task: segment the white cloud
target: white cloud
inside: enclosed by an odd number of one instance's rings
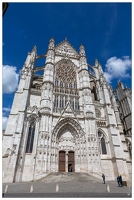
[[[8,119],[8,117],[3,116],[2,119],[2,130],[5,130],[6,128],[7,123]]]
[[[11,109],[6,107],[5,108],[4,106],[3,111],[8,112],[10,112]]]
[[[15,91],[17,89],[18,85],[19,74],[16,73],[16,69],[17,71],[16,67],[11,66],[7,65],[5,65],[3,66],[2,79],[2,83],[3,93],[11,93]]]
[[[5,130],[6,128],[7,123],[8,119],[8,115],[9,115],[11,109],[9,107],[5,107],[1,110],[3,110],[3,112],[2,116],[3,114],[2,119],[2,130]]]
[[[108,83],[110,83],[112,78],[112,75],[106,72],[104,72],[104,75]]]
[[[106,66],[105,70],[104,75],[108,83],[109,81],[109,83],[113,80],[111,79],[118,78],[122,79],[125,78],[130,78],[130,73],[129,75],[128,71],[131,67],[131,61],[129,57],[130,56],[126,56],[122,57],[122,58],[123,59],[115,57],[111,57],[111,58],[107,60],[107,62],[105,66]]]

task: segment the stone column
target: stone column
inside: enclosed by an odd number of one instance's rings
[[[65,158],[65,172],[68,172],[68,154],[69,156],[68,151],[66,151]]]

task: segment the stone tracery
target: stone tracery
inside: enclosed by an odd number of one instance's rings
[[[55,95],[54,106],[54,110],[55,112],[59,112],[61,110],[66,106],[66,104],[70,97],[70,101],[72,109],[77,110],[79,110],[79,94],[77,88],[76,68],[76,67],[71,61],[63,59],[56,64],[55,69],[55,74],[56,72],[55,79],[55,85],[54,89]]]

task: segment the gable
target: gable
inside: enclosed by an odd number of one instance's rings
[[[71,46],[67,40],[65,40],[59,44],[55,47],[55,53],[59,54],[60,55],[68,56],[78,58],[79,56],[78,52]]]

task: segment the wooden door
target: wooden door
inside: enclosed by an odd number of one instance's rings
[[[74,152],[73,151],[69,151],[68,158],[68,168],[71,164],[72,168],[72,172],[75,172],[75,167],[74,156]]]
[[[59,172],[65,172],[65,151],[60,151],[59,154]]]

